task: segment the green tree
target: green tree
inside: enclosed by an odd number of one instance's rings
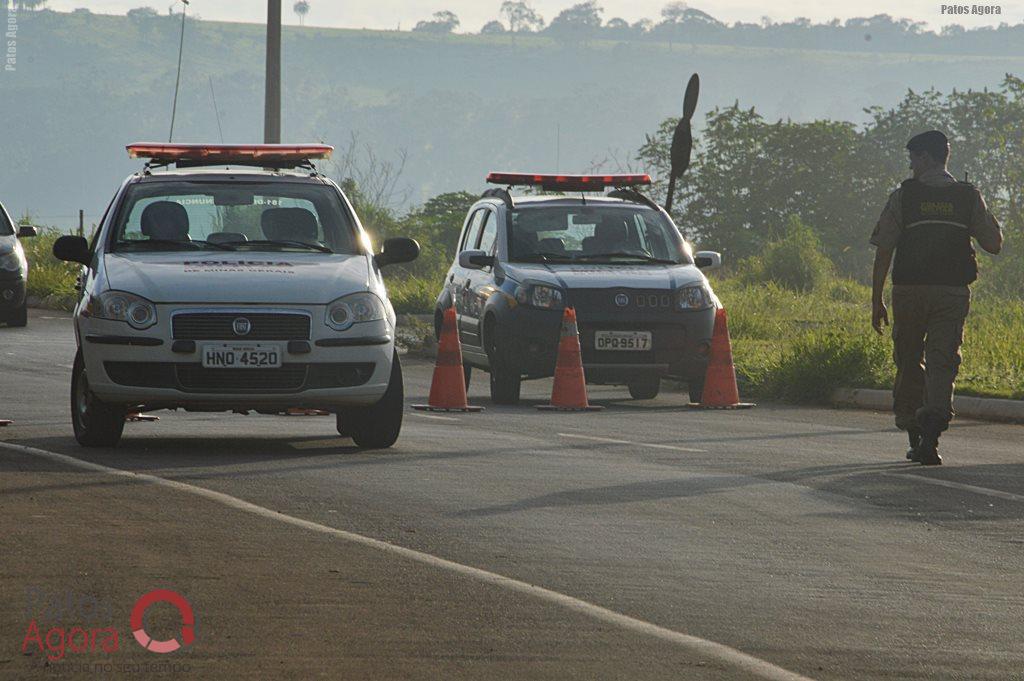
[[[457,15],[450,11],[444,10],[435,12],[431,20],[418,22],[413,30],[422,32],[445,33],[443,34],[451,33],[457,29],[461,23]]]
[[[305,19],[310,10],[310,3],[306,0],[298,0],[293,6],[293,10],[299,18],[300,26],[304,25]]]
[[[564,10],[553,19],[547,30],[553,33],[576,37],[592,35],[602,27],[601,15],[604,9],[599,6],[595,0],[587,0],[587,2],[579,3]]]
[[[512,32],[529,32],[538,31],[544,28],[544,22],[541,16],[526,2],[522,0],[506,0],[501,5],[500,12],[506,19]]]

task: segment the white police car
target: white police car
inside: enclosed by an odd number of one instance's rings
[[[28,263],[19,238],[33,237],[37,235],[36,227],[27,225],[14,226],[4,207],[0,204],[0,324],[4,323],[12,327],[25,327],[28,321],[27,310],[26,291],[28,272]]]
[[[182,408],[191,411],[251,411],[274,414],[296,406],[336,412],[338,431],[366,448],[388,447],[397,440],[403,419],[403,377],[394,344],[395,316],[381,276],[380,267],[417,258],[420,246],[410,239],[389,239],[376,256],[350,203],[336,184],[315,171],[310,159],[329,157],[332,147],[319,145],[198,145],[140,144],[127,147],[132,158],[150,158],[144,170],[128,178],[115,195],[91,243],[75,235],[60,238],[53,248],[57,258],[84,264],[82,296],[73,316],[78,347],[74,363],[71,396],[74,436],[83,446],[113,446],[119,441],[128,411]]]
[[[721,306],[702,270],[720,267],[721,255],[713,251],[693,253],[666,212],[634,188],[651,183],[648,175],[609,175],[575,176],[491,173],[487,182],[508,185],[508,189],[489,189],[469,211],[460,237],[458,253],[438,297],[435,322],[439,330],[443,310],[455,306],[467,378],[473,366],[489,372],[492,399],[498,403],[517,403],[522,379],[550,376],[554,373],[563,309],[569,305],[576,310],[585,376],[589,383],[626,384],[635,399],[651,399],[658,394],[662,377],[671,376],[687,382],[692,401],[701,400],[716,309]],[[563,193],[559,195],[512,197],[509,188],[525,185]],[[606,196],[588,196],[583,192],[602,192],[607,188],[615,189]]]

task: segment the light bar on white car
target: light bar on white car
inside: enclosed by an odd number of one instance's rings
[[[538,186],[550,191],[602,191],[608,187],[629,187],[639,185],[651,185],[651,177],[647,174],[613,174],[591,175],[534,174],[524,173],[490,172],[487,177],[487,183],[511,186]]]
[[[333,151],[333,146],[320,144],[253,144],[247,145],[231,144],[135,143],[126,146],[130,159],[149,159],[155,163],[175,163],[179,165],[254,165],[268,167],[294,167],[315,159],[329,159]]]

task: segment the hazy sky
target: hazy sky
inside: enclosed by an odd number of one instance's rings
[[[860,0],[856,2],[832,0],[777,0],[758,2],[751,0],[714,0],[714,2],[689,2],[691,6],[701,9],[726,22],[741,21],[757,22],[765,14],[776,20],[788,20],[802,15],[818,22],[836,17],[867,16],[883,13],[925,22],[932,28],[959,22],[967,26],[994,25],[1004,22],[1014,24],[1024,21],[1024,3],[1017,1],[1000,3],[1003,14],[997,16],[941,15],[941,0]],[[502,0],[310,0],[311,10],[307,20],[308,25],[394,29],[400,24],[404,30],[442,8],[453,11],[462,19],[462,30],[476,31],[485,22],[496,17]],[[191,11],[207,19],[249,21],[256,22],[265,20],[265,0],[191,0]],[[173,0],[49,0],[47,7],[61,11],[82,7],[105,13],[122,13],[134,7],[151,6],[164,13]],[[643,18],[656,18],[668,0],[599,0],[606,20],[617,15],[631,21]],[[547,21],[578,0],[532,0],[532,4]],[[292,0],[284,0],[286,23],[297,23],[295,15],[291,12]],[[979,1],[956,0],[969,6]],[[994,5],[1002,0],[983,0]],[[954,0],[943,0],[951,5]]]

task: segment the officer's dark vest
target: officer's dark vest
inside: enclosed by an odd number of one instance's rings
[[[977,279],[977,263],[969,228],[972,212],[977,201],[977,191],[971,184],[958,182],[944,186],[932,186],[910,179],[901,184],[902,228],[896,248],[892,279],[894,284],[966,286]]]

